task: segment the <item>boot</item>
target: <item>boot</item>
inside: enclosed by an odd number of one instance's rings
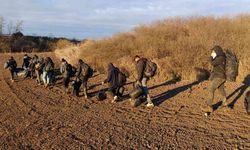
[[[226,100],[228,99],[224,98],[222,101],[222,105],[223,107],[227,107],[228,105],[227,101]]]
[[[213,111],[213,110],[212,106],[207,106],[204,111],[207,113],[212,113]]]
[[[151,100],[150,96],[148,94],[147,96],[147,102],[148,102],[146,106],[150,108],[150,107],[154,107],[154,105],[152,101]]]

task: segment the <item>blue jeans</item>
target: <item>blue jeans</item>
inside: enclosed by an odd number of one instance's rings
[[[142,83],[143,95],[146,96],[147,100],[148,103],[152,103],[151,98],[149,94],[149,91],[147,85],[148,78],[144,77],[141,82]]]

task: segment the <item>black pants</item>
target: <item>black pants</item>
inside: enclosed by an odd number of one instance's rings
[[[70,77],[65,77],[67,78],[63,78],[63,84],[65,88],[68,88],[70,80]]]
[[[108,91],[111,92],[112,96],[117,96],[121,97],[123,95],[123,91],[122,93],[121,90],[123,87],[122,86],[114,87],[111,86],[111,88],[110,86]]]
[[[16,69],[10,69],[11,79],[12,81],[14,78],[14,76],[16,72]]]
[[[74,85],[72,86],[74,87],[73,92],[74,97],[75,96],[79,96],[80,88],[82,83],[80,82],[82,81],[75,81]]]

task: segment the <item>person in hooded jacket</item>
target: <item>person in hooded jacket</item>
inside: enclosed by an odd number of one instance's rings
[[[145,106],[150,107],[154,107],[154,105],[149,94],[149,89],[148,91],[147,83],[149,79],[145,74],[146,64],[148,60],[145,58],[141,58],[140,56],[136,55],[134,59],[134,60],[136,63],[136,67],[138,75],[137,76],[137,84],[142,87],[143,91],[143,95],[147,98],[147,105]]]
[[[83,84],[83,89],[85,98],[88,99],[87,87],[87,83],[89,79],[93,74],[93,70],[91,69],[89,65],[82,61],[84,60],[80,59],[78,61],[76,76],[76,85],[73,92],[73,95],[78,96],[79,96],[79,95],[81,84]]]
[[[14,74],[16,73],[17,69],[17,64],[14,58],[11,56],[9,60],[6,62],[6,67],[5,65],[6,69],[8,68],[10,72],[11,76],[11,82],[14,82]]]
[[[30,74],[31,78],[34,78],[35,72],[35,66],[38,62],[39,59],[37,55],[33,55],[35,56],[30,60],[29,69],[30,67]]]
[[[35,66],[35,72],[37,80],[36,78],[36,80],[39,86],[42,82],[42,77],[41,77],[43,73],[43,69],[45,65],[44,58],[40,57],[42,58],[39,58]]]
[[[44,62],[43,73],[43,79],[45,87],[46,87],[50,86],[48,85],[51,84],[52,80],[52,78],[54,71],[54,64],[51,58],[50,57],[46,57]]]
[[[26,70],[26,69],[30,69],[29,68],[31,57],[29,57],[26,53],[23,58],[23,61],[22,68]]]
[[[71,65],[63,58],[61,61],[60,73],[62,74],[63,78],[63,83],[65,90],[65,94],[69,85],[71,72],[70,67],[69,65]]]
[[[102,84],[107,83],[109,83],[109,92],[112,94],[113,98],[112,103],[113,103],[117,102],[122,95],[122,93],[120,93],[120,89],[124,86],[122,80],[126,80],[127,79],[122,79],[122,77],[121,77],[119,69],[115,67],[112,63],[109,63],[108,66],[108,73],[107,77],[102,83]]]
[[[207,109],[206,111],[210,113],[213,111],[213,104],[214,96],[216,89],[218,89],[220,94],[223,96],[222,104],[223,106],[227,106],[226,100],[227,100],[225,89],[225,87],[224,85],[226,81],[226,73],[225,69],[226,63],[226,56],[223,50],[220,46],[216,46],[211,49],[213,50],[210,58],[210,62],[213,67],[209,80],[210,80],[209,92],[210,94],[209,99],[207,102]]]

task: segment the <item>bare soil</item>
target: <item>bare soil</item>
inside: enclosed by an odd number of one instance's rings
[[[60,81],[53,87],[45,88],[36,84],[35,80],[27,79],[19,79],[12,84],[9,79],[9,72],[0,67],[0,149],[115,149],[113,150],[122,149],[250,149],[250,117],[246,114],[243,103],[244,99],[244,95],[248,87],[240,83],[226,83],[226,89],[229,97],[230,107],[218,108],[214,113],[208,117],[204,116],[203,109],[208,98],[207,81],[200,83],[193,83],[188,81],[159,83],[150,83],[150,93],[156,106],[153,108],[147,108],[142,104],[136,108],[131,107],[127,99],[112,105],[111,100],[98,101],[94,98],[100,89],[104,88],[99,83],[106,77],[103,75],[97,75],[90,79],[90,90],[91,98],[87,100],[83,97],[77,98],[63,93],[63,88]],[[3,64],[8,58],[9,54],[0,54],[0,64]],[[20,67],[23,54],[14,54]],[[220,97],[217,93],[215,103],[220,102]],[[131,89],[132,85],[128,83],[126,93]],[[52,53],[42,54],[54,57]]]

